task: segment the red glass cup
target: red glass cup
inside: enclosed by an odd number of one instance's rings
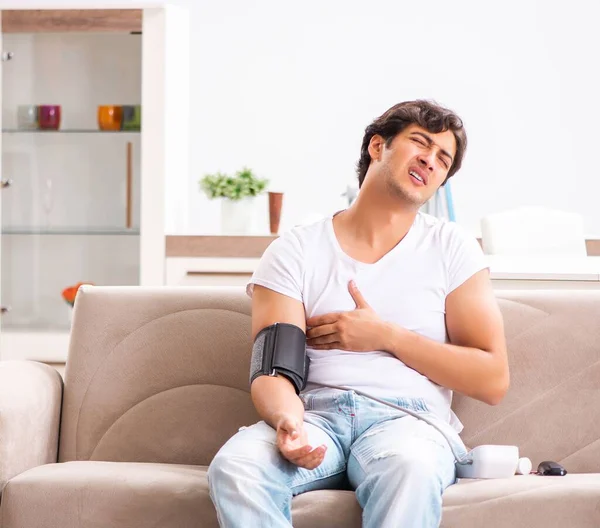
[[[61,116],[61,105],[40,105],[39,108],[39,125],[40,129],[49,130],[57,130],[60,128]]]

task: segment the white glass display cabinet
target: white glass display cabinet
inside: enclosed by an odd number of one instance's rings
[[[187,185],[189,60],[188,21],[184,8],[157,2],[112,2],[109,9],[77,9],[79,2],[62,2],[53,10],[49,2],[28,2],[0,0],[2,22],[0,211],[1,215],[0,262],[0,360],[21,358],[64,363],[67,352],[72,310],[70,302],[79,282],[100,285],[162,285],[164,281],[166,214],[177,195]]]

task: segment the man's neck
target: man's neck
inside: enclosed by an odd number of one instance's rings
[[[334,217],[334,230],[339,243],[346,253],[360,261],[377,261],[399,243],[406,235],[414,222],[418,209],[398,202],[390,197],[376,197],[361,193],[351,207]]]

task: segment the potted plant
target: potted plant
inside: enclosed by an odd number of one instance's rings
[[[244,168],[232,176],[223,173],[209,174],[205,175],[200,181],[200,187],[210,199],[222,198],[221,211],[221,225],[223,233],[232,234],[243,234],[249,232],[252,224],[255,197],[262,193],[268,184],[268,180],[258,178],[250,168]]]

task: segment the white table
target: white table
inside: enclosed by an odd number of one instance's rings
[[[491,277],[495,289],[585,289],[600,288],[600,257],[531,257],[486,255],[490,267]],[[244,285],[258,264],[259,259],[241,258],[186,258],[172,257],[166,259],[166,285]]]
[[[551,257],[507,256],[487,255],[487,260],[490,266],[490,275],[495,289],[600,289],[600,257],[567,257],[561,256]]]

